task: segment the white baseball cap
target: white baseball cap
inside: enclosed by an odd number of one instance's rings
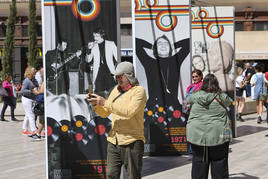
[[[138,84],[138,81],[136,77],[135,76],[134,67],[132,63],[125,61],[126,62],[122,62],[118,64],[114,73],[113,74],[113,75],[118,76],[124,74],[125,74],[125,75],[131,84],[134,85]]]
[[[122,62],[118,64],[114,73],[113,74],[113,75],[118,76],[123,74],[134,75],[134,67],[132,63],[128,62],[124,61],[126,62]]]

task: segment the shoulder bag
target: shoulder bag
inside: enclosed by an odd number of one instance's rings
[[[8,97],[9,96],[8,92],[5,88],[1,87],[0,90],[0,96],[4,97]]]

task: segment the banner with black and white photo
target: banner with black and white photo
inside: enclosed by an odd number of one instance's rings
[[[185,129],[187,116],[184,112],[182,107],[187,86],[191,83],[190,44],[190,19],[189,0],[135,0],[132,7],[133,17],[135,57],[134,62],[138,79],[141,85],[146,88],[148,99],[145,110],[144,118],[146,142],[145,147],[145,154],[154,155],[172,154],[186,152],[187,150],[186,130]]]
[[[88,92],[93,92],[106,97],[108,96],[110,91],[116,84],[115,79],[109,74],[114,71],[120,55],[118,39],[119,15],[118,11],[119,2],[115,0],[44,0],[42,4],[43,34],[43,46],[45,70],[46,86],[45,110],[47,134],[47,152],[48,178],[105,178],[106,168],[106,137],[111,125],[110,119],[103,119],[96,115],[85,99]]]
[[[235,61],[234,56],[235,52],[234,37],[234,6],[215,6],[213,7],[194,7],[191,9],[192,21],[192,69],[196,69],[201,70],[204,76],[209,73],[213,73],[217,78],[220,83],[219,84],[222,91],[226,93],[234,100],[234,92],[235,70]],[[233,136],[236,136],[235,115],[234,105],[228,108],[230,114]]]

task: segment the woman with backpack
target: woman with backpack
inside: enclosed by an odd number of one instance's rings
[[[255,66],[255,73],[252,77],[250,81],[251,87],[255,86],[254,87],[254,92],[251,99],[256,100],[256,109],[258,117],[257,119],[257,123],[260,124],[262,121],[262,115],[264,103],[267,99],[267,89],[266,85],[268,82],[265,77],[264,73],[262,73],[262,66],[258,64],[258,65]]]

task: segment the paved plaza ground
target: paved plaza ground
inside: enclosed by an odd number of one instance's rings
[[[21,103],[19,102],[15,113],[18,120],[17,122],[10,121],[9,110],[6,113],[6,118],[9,122],[4,122],[0,121],[0,179],[46,179],[46,171],[45,162],[46,158],[45,153],[45,141],[44,137],[41,141],[36,141],[26,136],[23,136],[21,128],[24,115],[23,109]],[[231,179],[268,179],[268,137],[264,137],[268,132],[268,128],[266,123],[258,124],[256,122],[256,114],[249,114],[243,116],[246,122],[238,122],[237,126],[238,137],[234,139],[230,147],[229,166]],[[185,155],[181,156],[146,157],[144,157],[143,176],[144,179],[191,179],[191,156]],[[266,118],[266,112],[265,111],[262,118]],[[0,103],[0,110],[2,107],[2,103]]]

